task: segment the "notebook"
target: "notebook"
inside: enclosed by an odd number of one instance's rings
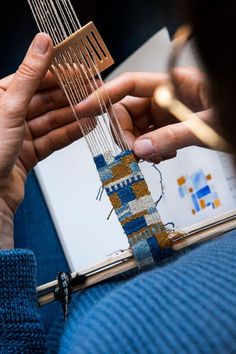
[[[101,185],[93,160],[85,141],[81,139],[63,150],[56,152],[37,166],[35,171],[70,267],[72,271],[78,271],[102,260],[119,250],[128,248],[128,243],[126,238],[115,214],[111,213],[112,207],[105,193],[101,196],[101,200],[97,200]],[[144,162],[139,164],[145,176],[154,199],[158,201],[163,193],[163,195],[158,204],[158,210],[164,223],[172,224],[178,229],[186,228],[235,209],[236,205],[236,177],[231,157],[227,154],[196,147],[189,147],[179,151],[176,158],[163,162],[157,166],[158,170],[151,164]],[[110,74],[107,81],[124,72],[140,71],[159,72],[164,72],[171,49],[171,43],[167,29],[163,28],[151,38]],[[179,65],[198,65],[190,45],[185,50],[179,61]]]

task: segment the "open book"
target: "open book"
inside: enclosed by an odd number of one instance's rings
[[[105,193],[101,196],[99,192],[101,185],[92,157],[84,140],[82,139],[64,150],[54,153],[51,157],[40,163],[35,170],[67,258],[72,271],[78,271],[102,260],[118,250],[128,248],[128,242],[114,212],[110,215],[112,207]],[[158,201],[158,210],[164,223],[179,229],[190,228],[194,230],[194,225],[202,222],[205,226],[211,218],[233,215],[236,207],[236,178],[233,164],[229,155],[206,149],[193,147],[180,150],[176,158],[163,162],[157,166],[144,162],[140,164],[154,199]],[[133,54],[111,74],[110,78],[114,77],[125,71],[165,71],[167,61],[171,48],[171,44],[167,30],[163,29],[153,37]],[[189,47],[182,55],[179,65],[197,65]]]

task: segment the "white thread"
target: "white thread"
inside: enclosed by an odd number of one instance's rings
[[[53,68],[65,92],[71,106],[74,114],[80,125],[80,129],[85,137],[91,151],[93,155],[104,153],[111,151],[112,155],[117,155],[122,150],[129,148],[118,120],[106,88],[101,77],[98,65],[99,61],[103,56],[102,48],[96,43],[96,39],[88,35],[85,41],[81,41],[82,46],[76,45],[66,50],[57,58],[53,62]],[[67,38],[67,33],[70,35],[81,26],[76,14],[71,4],[70,0],[28,0],[31,9],[39,29],[44,31],[51,35],[55,44],[59,44],[62,40]],[[97,95],[98,103],[101,111],[101,115],[97,117],[91,115],[83,119],[79,118],[74,106],[89,96],[88,86]],[[101,92],[101,87],[107,96],[106,99]],[[99,78],[100,88],[94,74]],[[94,127],[96,119],[96,127]]]

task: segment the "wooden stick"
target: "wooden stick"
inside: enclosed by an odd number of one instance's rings
[[[112,65],[114,61],[96,27],[93,22],[90,22],[84,26],[57,45],[54,49],[54,56],[50,70],[56,74],[61,73],[62,77],[68,75],[68,69],[73,78],[74,70],[76,70],[76,74],[82,77],[84,82],[93,77],[97,76],[97,72],[95,68],[101,73]]]
[[[98,263],[79,272],[75,272],[71,274],[72,279],[78,275],[87,277],[83,284],[75,287],[72,291],[80,290],[101,281],[123,272],[137,267],[136,262],[133,257],[132,251],[129,248],[128,250],[116,252],[108,258]],[[58,283],[56,279],[53,281],[37,287],[37,293],[39,294],[56,287]],[[54,293],[50,293],[40,296],[38,300],[39,305],[43,305],[47,303],[55,300]]]
[[[169,85],[165,85],[157,88],[154,94],[154,98],[157,104],[161,107],[165,108],[171,113],[180,121],[184,122],[189,129],[202,143],[211,148],[217,150],[228,152],[232,150],[230,146],[225,139],[212,128],[202,120],[186,106],[181,102],[174,97],[173,96],[171,90],[168,86]]]
[[[229,212],[225,213],[220,216],[212,218],[208,220],[184,229],[180,232],[170,234],[170,238],[172,242],[174,251],[178,251],[186,248],[191,245],[212,239],[236,228],[236,210],[234,210]],[[137,264],[130,249],[118,252],[112,255],[107,259],[80,272],[70,274],[74,279],[77,275],[86,277],[83,282],[73,287],[72,291],[74,292],[79,291],[123,273],[133,269],[137,268]],[[47,304],[55,300],[54,289],[57,285],[57,280],[54,280],[37,288],[38,298],[38,302],[40,306]]]
[[[183,232],[182,237],[178,238],[178,237],[173,240],[173,250],[178,251],[203,241],[206,241],[219,236],[236,228],[236,211],[234,210],[225,213],[220,216],[212,218],[208,220],[184,229],[184,234]]]

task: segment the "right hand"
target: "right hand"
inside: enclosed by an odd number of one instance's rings
[[[130,147],[138,157],[144,159],[158,163],[163,160],[171,158],[175,156],[178,149],[192,145],[198,145],[202,146],[202,144],[190,131],[184,123],[177,123],[175,118],[165,110],[161,108],[154,102],[153,97],[154,90],[159,86],[165,84],[167,80],[167,75],[158,73],[126,73],[108,83],[99,89],[99,95],[104,97],[107,104],[109,103],[106,97],[108,93],[113,104],[115,111]],[[179,92],[181,101],[208,123],[212,125],[215,124],[212,112],[208,101],[207,88],[204,74],[197,69],[189,67],[175,69],[175,77],[179,87]],[[93,93],[76,107],[77,112],[81,116],[100,113],[100,110],[96,94]]]

